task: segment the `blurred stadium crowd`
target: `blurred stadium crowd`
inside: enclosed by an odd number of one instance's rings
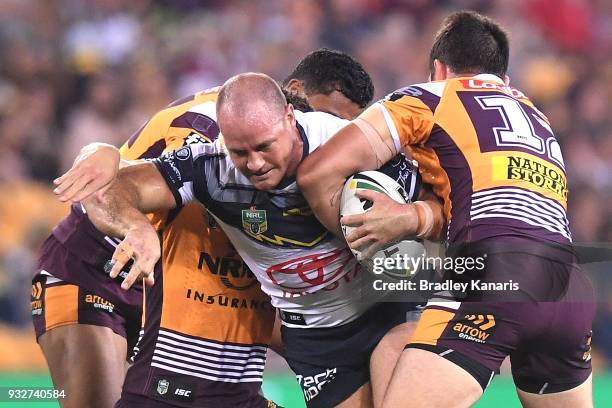
[[[493,17],[509,31],[511,42],[510,76],[513,84],[525,92],[549,116],[564,153],[570,184],[570,213],[574,242],[612,242],[612,116],[609,109],[612,91],[612,17],[608,0],[269,0],[264,1],[186,0],[1,0],[0,7],[0,197],[0,313],[0,324],[30,328],[29,310],[26,299],[39,245],[66,210],[50,193],[50,182],[70,166],[80,147],[95,140],[121,145],[147,118],[176,98],[222,83],[229,76],[244,71],[262,71],[282,80],[303,55],[321,46],[348,51],[361,61],[374,80],[377,98],[402,85],[426,81],[428,53],[435,30],[448,12],[468,7]],[[594,340],[602,360],[612,362],[612,283],[611,270],[591,265],[602,284],[597,284],[601,302]]]

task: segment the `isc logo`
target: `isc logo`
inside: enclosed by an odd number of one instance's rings
[[[177,388],[174,393],[174,395],[178,396],[191,397],[191,392],[193,391],[180,388]]]

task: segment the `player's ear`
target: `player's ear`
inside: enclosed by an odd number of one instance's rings
[[[434,76],[431,80],[446,80],[449,76],[450,69],[446,64],[442,62],[437,59],[434,59],[433,63],[434,67]]]
[[[302,97],[305,97],[305,95],[304,85],[303,81],[293,78],[294,79],[290,79],[286,86],[284,87],[286,91],[290,92],[291,93],[295,93]]]
[[[285,116],[289,122],[293,125],[291,126],[295,125],[295,119],[294,108],[292,104],[288,103],[286,107]]]
[[[511,80],[509,76],[507,75],[505,75],[504,78],[504,84],[507,86],[511,85],[510,84],[510,80]]]

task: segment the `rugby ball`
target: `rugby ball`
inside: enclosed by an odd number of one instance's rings
[[[340,212],[341,216],[366,213],[373,204],[370,200],[361,199],[355,195],[358,190],[370,190],[385,194],[399,203],[410,203],[410,198],[403,187],[389,176],[379,171],[364,171],[354,175],[347,180],[342,191]],[[385,266],[385,259],[390,258],[397,259],[398,255],[402,259],[416,259],[425,256],[425,248],[421,240],[404,240],[389,244],[374,254],[372,258],[364,259],[361,253],[368,248],[360,248],[360,250],[350,249],[358,261],[369,271],[375,274],[383,274],[392,278],[409,279],[419,271],[413,266],[418,263],[406,262],[395,263],[388,261]],[[355,228],[342,225],[344,238]]]

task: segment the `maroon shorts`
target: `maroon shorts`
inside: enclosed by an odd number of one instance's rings
[[[54,236],[50,236],[42,247],[38,268],[32,280],[31,311],[37,339],[46,332],[56,327],[74,324],[87,324],[107,327],[127,340],[129,351],[136,344],[141,327],[142,307],[142,289],[121,290],[119,282],[108,277],[99,264],[94,265],[82,259],[77,252],[72,251],[57,240]]]
[[[590,353],[592,321],[595,313],[594,295],[591,283],[575,263],[575,259],[560,249],[541,247],[536,243],[529,242],[529,252],[517,252],[517,248],[503,247],[505,251],[499,251],[500,246],[488,245],[468,255],[487,254],[486,267],[478,277],[483,282],[500,284],[511,279],[519,286],[480,289],[480,281],[461,298],[460,293],[438,293],[429,301],[416,330],[407,347],[424,349],[438,354],[464,368],[485,388],[506,357],[510,356],[513,377],[518,388],[529,393],[553,393],[572,389],[585,381],[591,373],[591,358]],[[469,282],[469,278],[462,277],[455,280]]]
[[[107,327],[117,334],[125,338],[128,342],[128,350],[132,350],[137,340],[140,329],[140,319],[135,319],[121,312],[114,303],[92,291],[65,282],[48,275],[39,274],[33,279],[31,301],[32,317],[37,339],[46,332],[57,327],[76,324],[86,324]]]

